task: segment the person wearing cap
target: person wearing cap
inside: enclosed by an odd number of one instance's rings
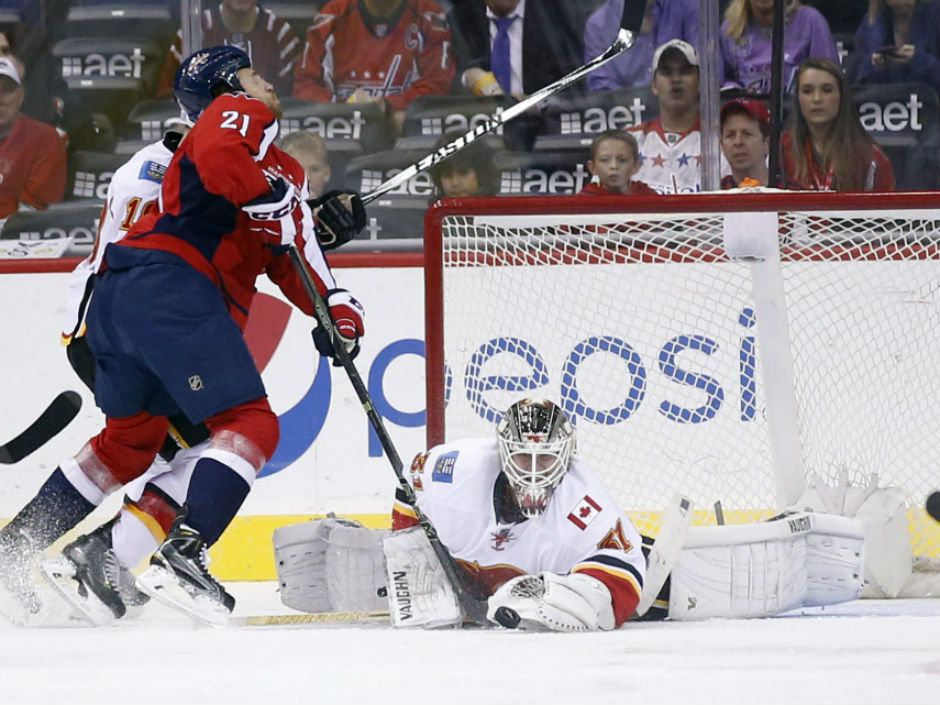
[[[659,100],[659,116],[627,130],[637,139],[642,162],[635,178],[647,184],[660,194],[694,193],[701,190],[701,135],[699,119],[699,57],[693,46],[682,40],[674,39],[659,46],[653,56],[652,92]],[[721,173],[727,173],[727,168],[723,163]]]
[[[733,0],[728,6],[719,33],[719,38],[724,66],[723,88],[742,88],[750,94],[771,94],[772,37],[774,0]],[[815,8],[803,5],[799,0],[785,0],[783,85],[786,92],[791,90],[796,69],[804,59],[811,57],[824,58],[839,64],[838,50],[825,17]]]
[[[613,195],[659,195],[645,183],[633,179],[639,168],[639,147],[633,135],[621,130],[610,130],[595,137],[591,146],[591,156],[587,163],[587,168],[595,180],[585,186],[580,193],[584,195],[604,196]]]
[[[770,114],[765,104],[755,99],[739,98],[723,104],[720,115],[721,119],[720,141],[722,152],[730,166],[732,172],[721,179],[721,189],[764,186],[768,186],[769,176],[767,160],[769,153],[770,123]]]
[[[54,128],[24,115],[21,111],[25,95],[19,70],[11,57],[0,57],[0,219],[5,219],[24,207],[42,210],[63,199],[66,180],[66,151],[64,142]]]

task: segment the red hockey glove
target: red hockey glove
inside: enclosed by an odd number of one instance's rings
[[[341,338],[348,354],[352,360],[357,356],[360,349],[359,340],[364,334],[364,308],[346,289],[333,289],[328,294],[326,298],[335,329]],[[317,326],[312,333],[313,340],[316,348],[320,354],[334,358],[333,365],[338,367],[342,364],[336,359],[330,335],[321,326]]]
[[[270,244],[277,246],[291,245],[299,230],[297,210],[300,202],[300,194],[294,186],[281,177],[271,182],[270,192],[244,205],[241,209],[248,215],[248,226],[250,231],[257,234]]]

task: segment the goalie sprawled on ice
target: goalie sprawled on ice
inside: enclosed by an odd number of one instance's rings
[[[510,406],[494,438],[471,439],[440,445],[414,458],[410,480],[420,508],[435,527],[443,543],[468,575],[467,585],[488,601],[488,618],[501,626],[564,631],[610,630],[637,616],[647,565],[639,533],[597,476],[575,454],[575,432],[560,408],[550,401],[525,399]],[[843,517],[800,511],[763,524],[691,529],[678,556],[671,556],[672,576],[648,615],[681,619],[769,616],[801,606],[833,604],[857,598],[862,588],[863,534],[860,521]],[[460,623],[461,615],[454,594],[410,506],[398,495],[394,508],[392,533],[366,529],[344,520],[329,519],[286,527],[274,534],[283,601],[290,607],[310,612],[389,610],[395,626],[442,626]]]

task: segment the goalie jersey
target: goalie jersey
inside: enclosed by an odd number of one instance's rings
[[[611,592],[615,620],[618,627],[634,613],[642,587],[646,565],[638,532],[598,478],[575,457],[542,515],[527,519],[520,515],[507,520],[499,506],[508,489],[501,467],[496,438],[464,440],[435,447],[414,459],[410,478],[420,509],[428,516],[447,548],[472,578],[480,597],[491,595],[500,585],[517,576],[545,571],[559,574],[582,573],[601,581]],[[398,496],[393,511],[393,529],[401,529],[417,524],[415,511]]]

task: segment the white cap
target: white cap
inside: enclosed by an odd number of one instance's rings
[[[699,58],[695,49],[691,44],[679,39],[673,39],[664,43],[657,48],[654,54],[652,64],[652,68],[655,73],[663,55],[666,51],[675,50],[681,53],[691,66],[699,66]]]
[[[11,79],[17,84],[21,85],[21,78],[14,62],[10,58],[4,57],[0,57],[0,76],[6,76]]]

